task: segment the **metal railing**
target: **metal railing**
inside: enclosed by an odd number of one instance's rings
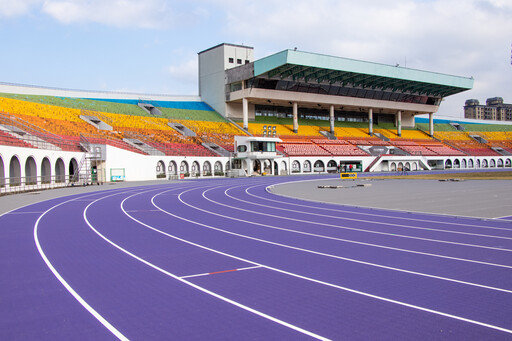
[[[19,193],[61,188],[73,185],[72,176],[60,175],[53,176],[37,176],[15,177],[4,177],[0,178],[0,195],[15,194]]]
[[[36,148],[51,150],[78,150],[77,142],[69,139],[65,139],[31,123],[24,121],[17,117],[4,112],[0,112],[0,124],[4,125],[7,130],[2,130],[7,134],[13,138],[18,140],[22,143],[26,143]]]

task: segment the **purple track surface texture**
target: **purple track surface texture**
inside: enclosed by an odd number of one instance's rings
[[[382,210],[316,203],[273,195],[266,188],[281,182],[302,180],[296,177],[207,180],[118,189],[70,196],[30,205],[0,216],[0,340],[272,340],[328,339],[371,340],[512,340],[512,222],[505,219],[486,220]]]

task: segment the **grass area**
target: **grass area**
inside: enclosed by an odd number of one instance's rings
[[[434,124],[434,131],[456,131],[456,129],[452,126],[450,124],[444,123],[446,124]],[[416,123],[415,126],[417,129],[421,129],[425,131],[429,131],[429,124],[427,123]]]
[[[52,105],[68,108],[95,111],[127,115],[150,116],[144,110],[136,105],[110,102],[106,101],[100,101],[75,98],[50,96],[14,94],[0,93],[0,97],[8,98],[43,104]]]
[[[512,125],[488,124],[482,124],[462,123],[465,132],[494,132],[492,131],[503,132],[512,131]],[[447,123],[441,124],[434,124],[434,131],[458,131],[454,127]],[[416,127],[423,130],[428,131],[429,127],[429,123],[416,123]]]
[[[497,132],[504,131],[512,131],[512,125],[487,124],[462,124],[465,129],[464,131],[469,132],[488,132],[499,131]]]
[[[227,122],[227,120],[215,111],[195,110],[182,109],[168,108],[159,107],[158,109],[160,110],[165,118],[181,120],[205,121],[216,122]]]
[[[512,171],[499,171],[487,172],[471,172],[451,173],[429,174],[419,174],[409,173],[409,175],[396,175],[382,176],[370,177],[373,179],[410,179],[433,180],[447,180],[452,179],[475,180],[512,180]]]
[[[137,105],[133,104],[111,102],[107,101],[82,99],[76,98],[49,96],[0,93],[0,97],[8,98],[43,104],[52,105],[68,108],[95,111],[109,113],[129,115],[140,116],[154,116],[149,114]],[[171,119],[192,120],[220,122],[227,122],[221,115],[214,111],[165,108],[160,107],[163,117]]]

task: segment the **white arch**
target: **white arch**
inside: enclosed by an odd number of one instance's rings
[[[0,156],[0,187],[4,187],[6,185],[5,172],[5,168],[3,158],[1,154]]]
[[[221,162],[220,161],[216,161],[214,165],[214,175],[223,175],[223,166]]]
[[[209,161],[205,161],[203,164],[203,175],[209,176],[213,175],[212,172],[212,167],[210,162]]]
[[[312,171],[311,162],[312,161],[306,160],[305,159],[303,166],[303,172],[306,173],[310,172]]]
[[[286,171],[287,171],[287,163],[283,160],[282,162],[281,160],[280,169]]]
[[[69,162],[68,168],[68,172],[70,180],[71,181],[76,181],[80,180],[78,178],[74,179],[75,173],[78,175],[79,168],[78,170],[78,164],[77,160],[73,157]]]
[[[301,166],[299,161],[295,160],[292,163],[292,173],[300,173],[301,171]]]
[[[40,166],[41,172],[41,183],[47,183],[45,184],[51,183],[52,175],[51,163],[48,157],[44,157],[42,161],[41,162],[41,168]]]
[[[453,162],[453,168],[457,169],[460,168],[460,161],[459,159],[455,159]]]
[[[56,161],[55,164],[55,180],[57,183],[61,183],[65,182],[66,177],[66,173],[65,166],[63,159],[59,157]]]
[[[169,162],[168,169],[168,173],[170,176],[175,175],[177,175],[177,165],[176,161],[172,160]]]
[[[314,171],[317,172],[324,172],[325,170],[325,165],[323,161],[321,160],[316,160],[314,164]]]
[[[160,160],[157,162],[156,171],[156,178],[166,178],[166,167],[164,161]]]
[[[29,156],[25,161],[25,182],[26,184],[35,185],[37,184],[37,166],[35,160],[33,156]]]
[[[188,174],[189,172],[189,166],[187,162],[188,161],[182,161],[180,164],[180,174]]]
[[[193,161],[191,169],[191,176],[199,176],[199,175],[201,171],[200,166],[198,161]]]
[[[19,159],[17,155],[13,155],[11,158],[9,165],[9,184],[17,186],[21,185],[21,167]]]

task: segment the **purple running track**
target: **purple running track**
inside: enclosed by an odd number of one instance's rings
[[[428,339],[503,340],[512,338],[512,222],[505,220],[486,220],[382,210],[311,202],[273,195],[267,187],[303,178],[218,179],[119,189],[65,197],[35,204],[7,213],[0,217],[1,300],[0,311],[0,340],[44,340],[177,339],[181,340],[300,339]]]

